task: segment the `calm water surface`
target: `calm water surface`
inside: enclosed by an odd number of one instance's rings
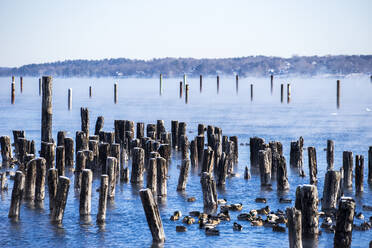
[[[367,183],[368,147],[372,145],[372,84],[367,76],[341,79],[341,108],[336,109],[336,79],[312,78],[276,78],[272,95],[270,91],[270,80],[261,78],[245,78],[239,80],[239,94],[235,88],[235,79],[221,77],[219,94],[217,94],[215,78],[203,78],[203,92],[199,93],[199,79],[188,79],[190,86],[189,105],[179,98],[179,79],[163,79],[164,91],[160,97],[158,79],[59,79],[53,79],[53,138],[59,130],[66,130],[69,136],[74,138],[76,130],[80,130],[80,107],[88,107],[90,112],[90,127],[93,131],[96,117],[103,114],[105,121],[104,131],[112,131],[115,118],[152,123],[159,119],[165,120],[166,129],[170,131],[171,120],[186,121],[189,141],[196,135],[198,123],[209,124],[221,127],[224,135],[237,135],[240,143],[249,143],[249,138],[255,136],[263,137],[267,141],[275,140],[283,142],[284,154],[288,163],[290,142],[303,135],[306,146],[315,146],[317,150],[318,170],[318,192],[321,199],[323,191],[324,175],[326,171],[326,141],[332,138],[335,142],[335,170],[342,166],[342,151],[349,150],[365,156],[364,194],[356,198],[354,190],[347,193],[356,199],[358,213],[363,204],[372,205],[372,189]],[[21,220],[14,224],[7,218],[13,182],[9,180],[9,192],[1,192],[0,207],[0,247],[48,247],[55,245],[66,247],[151,247],[152,241],[138,193],[139,188],[128,184],[117,184],[115,202],[108,206],[106,226],[102,229],[95,224],[99,194],[95,190],[100,186],[97,177],[93,183],[91,223],[79,219],[79,198],[71,186],[69,193],[62,227],[55,227],[49,223],[48,196],[42,210],[23,204],[21,210]],[[249,222],[237,221],[244,226],[242,232],[233,232],[232,225],[238,213],[231,212],[232,221],[221,223],[218,227],[221,236],[209,237],[196,225],[188,226],[187,233],[176,233],[175,226],[182,222],[173,222],[168,219],[175,210],[180,210],[184,215],[193,210],[203,211],[201,187],[197,173],[191,171],[185,194],[176,192],[181,154],[173,152],[169,173],[167,201],[159,204],[166,236],[165,247],[288,247],[288,233],[273,233],[271,228],[251,227]],[[0,135],[12,135],[11,130],[22,129],[26,131],[26,138],[36,140],[38,150],[40,146],[41,98],[38,94],[38,78],[24,78],[24,87],[22,95],[19,88],[19,79],[16,80],[16,105],[10,105],[10,78],[0,78]],[[256,197],[266,197],[271,210],[284,209],[292,204],[279,204],[279,196],[294,199],[297,185],[309,182],[309,177],[301,178],[289,169],[290,192],[278,195],[275,182],[272,191],[260,191],[259,176],[254,174],[250,180],[243,180],[244,166],[249,165],[249,146],[239,146],[239,162],[234,170],[241,176],[227,179],[226,189],[218,191],[218,198],[226,198],[229,203],[243,203],[243,212],[266,206],[254,201]],[[372,236],[370,231],[354,231],[352,247],[367,247]],[[290,104],[280,102],[280,83],[291,83],[292,95]],[[318,247],[333,247],[333,234],[323,233],[319,238]],[[67,88],[73,89],[73,107],[70,112],[67,108]],[[113,103],[113,82],[118,82],[118,104]],[[254,100],[250,99],[250,83],[254,83]],[[185,201],[189,196],[195,196],[198,201],[191,203]],[[307,152],[304,152],[306,174],[308,174]],[[89,86],[93,87],[93,97],[89,99],[88,92]],[[372,212],[363,212],[368,219]],[[70,172],[71,182],[73,186],[73,176]]]

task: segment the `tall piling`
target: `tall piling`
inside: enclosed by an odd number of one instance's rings
[[[200,93],[202,93],[202,75],[200,75]]]
[[[160,74],[159,79],[159,95],[161,96],[163,92],[163,87],[162,78],[162,74]]]
[[[104,117],[102,116],[98,116],[96,122],[95,129],[95,133],[93,134],[98,135],[99,135],[100,131],[103,129],[104,123]]]
[[[66,204],[67,200],[70,183],[70,182],[69,178],[61,176],[58,179],[57,193],[55,199],[54,203],[55,203],[54,207],[52,211],[51,218],[52,222],[57,224],[61,224],[63,219]]]
[[[91,211],[91,200],[92,188],[93,174],[91,170],[89,169],[84,169],[82,173],[82,181],[80,193],[79,212],[81,217],[82,216],[89,215]]]
[[[239,88],[239,77],[240,76],[236,75],[236,93],[238,96]]]
[[[51,214],[55,206],[55,200],[57,192],[58,180],[58,170],[54,168],[50,168],[48,171],[48,183],[49,201],[49,207]]]
[[[105,175],[101,175],[99,197],[99,203],[98,208],[97,219],[96,220],[98,224],[102,224],[105,223],[106,217],[107,202],[108,194],[108,182],[109,180],[108,175],[104,174]]]
[[[356,155],[355,160],[355,186],[356,192],[357,194],[363,192],[364,190],[363,182],[364,180],[364,156],[362,155]]]
[[[317,183],[317,166],[316,151],[315,147],[308,147],[308,160],[309,170],[310,180],[310,184],[312,184],[316,185]]]
[[[344,183],[344,188],[346,189],[350,189],[352,188],[353,170],[353,153],[350,151],[344,151],[343,154],[343,161]]]
[[[219,94],[219,90],[220,86],[219,88],[220,84],[220,79],[218,74],[217,77],[217,94]]]
[[[281,96],[280,94],[281,98],[281,103],[283,103],[284,95],[284,86],[285,85],[281,84]]]
[[[108,199],[112,200],[115,198],[116,180],[116,175],[115,171],[116,171],[117,162],[116,158],[112,157],[108,157],[107,160],[106,164],[107,172],[106,174],[109,176],[109,182],[108,195]]]
[[[48,142],[53,142],[52,133],[52,77],[47,76],[43,76],[42,79],[42,112],[41,133],[41,141]]]
[[[189,92],[189,85],[187,84],[185,88],[185,103],[188,104]]]
[[[156,159],[157,167],[157,195],[161,197],[166,197],[167,193],[167,168],[166,161],[165,159],[161,157],[157,157]]]
[[[81,106],[80,110],[81,122],[81,130],[85,133],[87,138],[89,138],[89,113],[88,108],[82,108]]]
[[[337,108],[340,108],[340,80],[337,80],[336,85],[337,83],[336,94],[336,98],[337,98],[336,100]]]
[[[190,160],[188,159],[184,159],[183,158],[178,181],[177,191],[185,191],[186,189],[187,181],[190,165]]]
[[[271,96],[273,93],[273,81],[274,77],[272,73],[270,77],[271,85],[270,90],[271,92]]]
[[[92,98],[92,86],[89,86],[89,98]]]
[[[74,140],[72,138],[68,137],[64,139],[65,155],[65,165],[69,167],[72,167],[74,164]]]
[[[65,174],[65,150],[64,146],[58,146],[56,149],[56,167],[58,171],[58,175],[60,176],[64,176]]]
[[[150,189],[154,195],[154,197],[157,193],[157,167],[156,158],[150,158],[147,172],[147,185],[146,187]]]
[[[22,94],[23,90],[23,77],[20,77],[20,91]]]
[[[183,84],[181,80],[180,82],[179,89],[179,98],[182,98],[183,89],[183,85],[181,84]]]
[[[334,164],[334,141],[332,140],[327,140],[327,170],[333,170]]]
[[[250,87],[250,91],[251,101],[253,101],[253,84],[251,84]]]
[[[288,82],[287,87],[287,103],[290,103],[291,99],[291,86]]]
[[[11,84],[11,104],[14,104],[15,102],[15,85],[14,78]]]
[[[133,149],[132,170],[131,179],[130,178],[131,183],[133,183],[137,184],[143,182],[144,162],[144,149],[136,147],[136,148]]]
[[[27,200],[34,201],[35,197],[36,178],[36,163],[37,163],[35,159],[33,159],[27,163],[26,168],[25,188],[25,197],[23,197]]]
[[[356,205],[354,200],[350,197],[342,197],[340,200],[339,207],[336,216],[336,225],[334,239],[334,248],[348,248],[351,246],[352,238],[353,223],[355,212]]]
[[[117,89],[118,85],[116,82],[114,85],[114,103],[116,104],[118,100],[118,94]]]
[[[39,96],[43,95],[42,94],[42,81],[40,77],[39,79]]]
[[[35,194],[35,201],[37,202],[41,202],[44,200],[45,196],[45,191],[46,171],[46,160],[43,158],[36,158],[36,175]]]
[[[20,215],[20,208],[25,186],[25,175],[20,171],[16,171],[12,192],[11,201],[11,203],[8,216],[9,218],[18,219]]]

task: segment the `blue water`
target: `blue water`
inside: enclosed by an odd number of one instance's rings
[[[255,136],[263,137],[267,141],[275,140],[283,142],[284,154],[288,163],[290,142],[303,135],[306,146],[315,146],[317,150],[319,199],[322,197],[326,160],[325,146],[328,138],[335,140],[335,169],[339,169],[342,164],[342,151],[350,150],[365,157],[364,195],[356,198],[354,191],[346,193],[356,199],[358,213],[363,204],[372,205],[372,187],[367,185],[368,159],[368,147],[372,145],[372,85],[368,77],[341,78],[341,109],[336,109],[336,78],[274,78],[274,93],[270,93],[270,80],[266,78],[241,78],[239,82],[239,94],[235,90],[235,78],[220,77],[220,89],[217,95],[215,78],[203,78],[203,92],[199,93],[199,79],[187,79],[190,85],[189,104],[179,97],[179,79],[163,79],[164,91],[160,97],[158,79],[68,78],[53,78],[53,136],[56,141],[57,131],[66,130],[69,137],[75,137],[75,131],[80,130],[80,107],[88,107],[90,112],[90,127],[93,131],[97,116],[103,115],[105,119],[104,131],[112,131],[115,118],[152,123],[162,118],[169,132],[171,120],[187,121],[187,133],[190,140],[197,134],[197,123],[221,127],[224,135],[237,135],[240,143],[249,143],[249,138]],[[62,227],[57,227],[49,223],[49,204],[47,196],[42,211],[24,203],[21,208],[20,222],[14,223],[7,218],[13,181],[9,180],[9,191],[1,193],[0,208],[0,247],[49,247],[53,245],[67,247],[151,247],[152,241],[138,193],[139,188],[128,184],[117,183],[115,202],[108,205],[106,225],[102,228],[95,224],[98,205],[98,194],[99,180],[95,179],[93,183],[91,223],[79,219],[79,198],[71,186],[69,193]],[[176,191],[179,172],[180,154],[173,152],[169,173],[167,201],[159,204],[166,236],[165,247],[288,247],[288,233],[274,233],[270,228],[250,226],[250,222],[238,221],[236,217],[239,213],[231,212],[232,222],[222,222],[218,227],[221,236],[209,237],[195,224],[189,227],[187,233],[176,233],[176,225],[182,225],[181,221],[173,222],[168,219],[175,210],[180,210],[184,215],[193,210],[203,211],[201,187],[197,173],[191,171],[185,194]],[[21,95],[17,77],[15,105],[10,105],[10,78],[0,78],[0,135],[12,135],[11,130],[22,129],[26,131],[26,138],[36,140],[37,150],[40,146],[41,98],[38,94],[38,78],[24,78],[24,89]],[[266,206],[255,202],[255,197],[266,197],[271,210],[284,209],[292,204],[280,204],[278,199],[283,196],[293,199],[297,185],[309,182],[309,177],[301,178],[289,169],[290,191],[282,195],[278,195],[275,182],[272,191],[260,191],[259,176],[254,174],[250,180],[243,180],[244,166],[249,165],[249,146],[239,146],[239,162],[234,170],[241,176],[227,179],[226,189],[218,192],[218,198],[226,198],[229,203],[243,203],[243,212]],[[370,231],[354,231],[352,247],[367,247],[372,235]],[[280,102],[280,83],[291,83],[292,96],[290,104]],[[318,247],[328,247],[333,245],[333,234],[323,233],[319,238]],[[71,112],[67,108],[67,88],[73,89],[73,106]],[[118,103],[114,105],[113,94],[113,82],[118,82]],[[233,231],[232,225],[235,220],[244,226],[241,232]],[[250,99],[250,83],[254,84],[254,99]],[[195,196],[198,201],[191,203],[185,201],[189,196]],[[304,152],[306,174],[308,174],[307,152]],[[89,99],[88,92],[89,86],[93,87],[93,96]],[[363,212],[366,218],[371,216],[372,212]],[[70,178],[73,186],[73,174],[67,173]]]

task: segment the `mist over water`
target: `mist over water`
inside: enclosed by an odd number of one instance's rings
[[[53,137],[56,141],[57,131],[67,130],[67,136],[75,138],[75,132],[81,129],[80,118],[80,107],[88,107],[90,116],[90,129],[94,130],[96,118],[101,115],[105,118],[104,131],[113,131],[115,119],[132,120],[136,122],[155,123],[159,119],[164,120],[166,129],[170,132],[171,119],[187,122],[187,134],[190,142],[197,134],[197,125],[201,123],[221,127],[225,136],[237,135],[239,143],[248,144],[250,137],[257,136],[264,138],[266,142],[274,140],[282,142],[284,155],[286,157],[290,190],[278,195],[274,181],[272,191],[261,190],[259,175],[253,174],[251,180],[244,180],[244,167],[251,164],[249,146],[239,144],[239,162],[233,170],[241,176],[227,179],[225,190],[218,190],[218,198],[225,198],[230,203],[243,203],[243,212],[267,206],[261,203],[255,203],[256,197],[266,197],[271,210],[275,211],[295,204],[279,204],[279,197],[295,199],[295,190],[298,184],[309,183],[307,150],[304,151],[304,167],[307,177],[301,178],[289,168],[289,158],[290,142],[303,136],[305,147],[314,146],[317,151],[319,200],[323,193],[324,176],[326,171],[326,152],[327,138],[335,141],[335,171],[342,167],[342,151],[352,151],[354,155],[364,155],[364,194],[355,198],[355,188],[350,192],[344,192],[356,200],[357,212],[362,212],[367,220],[372,213],[363,211],[362,204],[372,205],[372,187],[367,184],[368,162],[368,147],[372,145],[372,84],[368,76],[341,78],[340,109],[336,105],[336,78],[274,78],[273,93],[270,89],[270,78],[240,78],[238,95],[235,86],[235,78],[220,76],[220,89],[217,95],[216,78],[203,78],[203,89],[200,93],[199,78],[188,78],[189,88],[188,105],[184,102],[185,90],[182,98],[178,97],[181,78],[163,78],[163,94],[159,97],[159,79],[65,78],[53,78]],[[27,246],[46,247],[53,245],[76,247],[149,247],[153,243],[138,193],[139,187],[119,182],[116,188],[115,202],[108,205],[106,224],[104,228],[100,228],[95,224],[99,193],[95,191],[99,186],[99,179],[95,176],[93,183],[91,223],[87,223],[79,218],[79,197],[73,190],[73,174],[69,172],[67,176],[72,179],[62,227],[58,228],[49,223],[49,196],[45,197],[44,210],[37,210],[22,203],[19,223],[12,223],[8,218],[13,180],[8,180],[9,190],[0,194],[0,246],[5,247]],[[203,211],[202,193],[198,173],[191,169],[185,193],[176,192],[181,155],[173,150],[169,169],[168,192],[167,201],[159,205],[166,237],[165,247],[212,247],[216,246],[237,247],[288,247],[288,233],[274,233],[271,228],[250,226],[249,222],[236,220],[239,212],[230,212],[231,222],[222,222],[218,227],[221,236],[209,237],[195,224],[187,227],[187,233],[176,233],[176,225],[181,225],[182,220],[175,222],[168,220],[175,210],[180,210],[184,216],[191,210]],[[23,94],[19,88],[19,78],[16,78],[16,91],[15,104],[11,106],[10,93],[11,78],[0,78],[0,135],[9,135],[13,141],[12,130],[25,130],[26,138],[36,142],[37,152],[40,148],[41,98],[38,93],[38,78],[25,77],[23,85]],[[353,231],[352,247],[367,247],[371,236],[371,230],[363,232]],[[319,247],[333,246],[333,235],[323,232],[319,239]],[[72,88],[72,110],[67,109],[67,88]],[[241,232],[233,231],[232,226],[234,220],[244,226]],[[118,82],[118,104],[114,103],[114,82]],[[286,84],[291,83],[291,101],[287,103]],[[284,102],[280,102],[280,84],[284,84]],[[196,202],[190,203],[185,200],[192,195],[197,198]],[[250,84],[254,85],[253,102],[250,91]],[[89,98],[89,86],[92,86],[92,98]],[[356,218],[353,223],[361,223]]]

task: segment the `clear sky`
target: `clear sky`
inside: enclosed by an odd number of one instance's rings
[[[372,0],[182,0],[70,0],[0,0],[0,66],[20,66],[25,64],[47,62],[71,59],[95,59],[123,57],[145,59],[169,57],[219,58],[224,57],[239,57],[253,55],[263,55],[289,57],[293,55],[362,54],[372,54]]]

